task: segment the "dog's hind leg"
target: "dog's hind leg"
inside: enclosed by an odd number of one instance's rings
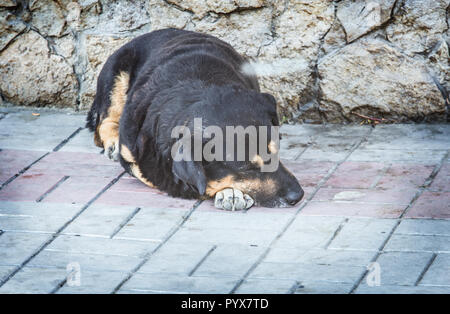
[[[119,122],[126,102],[128,86],[129,86],[129,74],[125,72],[121,72],[116,76],[110,96],[111,105],[108,107],[107,116],[102,119],[96,130],[95,139],[97,137],[102,144],[105,152],[104,153],[107,157],[117,162],[119,155]]]

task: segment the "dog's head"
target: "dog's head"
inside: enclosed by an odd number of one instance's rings
[[[191,160],[174,161],[172,170],[176,178],[182,180],[188,185],[197,190],[199,194],[213,197],[218,192],[226,188],[235,188],[252,197],[258,205],[269,207],[282,207],[294,205],[302,199],[304,193],[296,178],[282,165],[279,159],[279,135],[278,131],[279,123],[276,110],[276,103],[273,95],[230,87],[221,87],[205,91],[197,109],[203,108],[201,112],[192,107],[192,116],[186,118],[186,126],[190,131],[190,146],[186,145],[181,150],[180,145],[174,150],[179,153],[187,153]],[[200,140],[199,136],[195,131],[201,131]],[[186,152],[186,147],[190,147],[190,151]],[[208,110],[204,110],[206,103]]]

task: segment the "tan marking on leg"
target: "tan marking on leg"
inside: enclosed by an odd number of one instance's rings
[[[100,138],[99,133],[99,128],[101,124],[100,124],[96,127],[96,131],[94,133],[94,142],[96,146],[103,148],[103,144]]]
[[[108,116],[102,120],[100,124],[97,129],[98,138],[94,137],[94,142],[101,142],[105,150],[109,147],[113,145],[118,144],[119,138],[119,122],[126,100],[127,93],[129,82],[129,77],[128,73],[124,72],[120,72],[118,76],[115,79],[114,85],[110,97],[111,101],[111,105],[108,109]]]
[[[119,137],[119,132],[118,123],[112,121],[108,118],[104,119],[106,120],[103,120],[99,128],[99,136],[105,150],[109,147],[113,146],[116,143],[118,143]]]
[[[275,142],[274,141],[270,141],[268,147],[270,153],[275,154],[278,152],[278,148]]]
[[[155,186],[149,181],[145,178],[144,178],[140,169],[138,165],[134,163],[133,163],[130,168],[133,175],[142,182],[147,185],[153,188],[155,188]]]
[[[111,105],[108,110],[109,116],[113,119],[118,122],[122,113],[124,105],[126,101],[129,84],[129,74],[125,72],[120,72],[120,74],[116,77],[115,81],[114,86],[111,93]]]
[[[128,162],[133,163],[135,163],[135,160],[130,150],[123,144],[121,144],[121,148],[120,153],[123,159]]]
[[[261,156],[259,155],[255,155],[252,160],[251,162],[259,166],[260,167],[262,167],[264,164],[264,162]]]

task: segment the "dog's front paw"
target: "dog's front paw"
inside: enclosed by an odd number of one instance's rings
[[[254,203],[254,201],[249,195],[245,194],[239,190],[231,188],[228,188],[221,191],[217,192],[215,196],[215,200],[214,204],[216,208],[233,211],[238,210],[249,209]]]
[[[118,161],[119,159],[119,146],[117,142],[111,142],[104,146],[104,155],[108,158],[114,161]]]

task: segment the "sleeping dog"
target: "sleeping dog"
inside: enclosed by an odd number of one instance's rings
[[[94,141],[97,146],[102,147],[109,158],[119,161],[126,171],[150,187],[159,189],[175,197],[204,199],[215,197],[215,207],[230,210],[249,209],[254,203],[266,207],[281,207],[295,205],[303,196],[303,190],[295,177],[280,163],[269,171],[262,171],[271,161],[261,157],[262,150],[278,157],[278,142],[268,129],[279,126],[275,100],[272,95],[260,92],[258,81],[255,76],[242,71],[243,65],[248,65],[247,61],[228,44],[210,35],[175,29],[165,29],[152,32],[136,38],[113,53],[105,63],[98,78],[96,96],[87,117],[87,127],[95,133]],[[175,158],[174,154],[193,157],[196,147],[180,144],[180,134],[188,134],[192,138],[198,130],[203,131],[210,127],[227,132],[230,126],[247,128],[253,126],[255,132],[244,133],[245,139],[241,144],[245,152],[237,159],[238,145],[216,145],[209,152],[223,151],[224,158]],[[206,135],[196,142],[202,150],[207,144]],[[172,130],[184,128],[177,138]],[[256,152],[250,152],[250,146],[256,146]]]

